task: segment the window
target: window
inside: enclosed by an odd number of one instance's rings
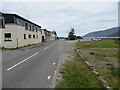
[[[13,24],[17,23],[15,22],[15,18],[14,15],[10,14],[12,15],[9,14],[8,15],[4,15],[5,19],[4,17],[5,21],[4,19],[5,23],[6,24],[11,23],[15,23]]]
[[[5,38],[5,41],[12,41],[11,38],[11,33],[6,33],[4,34]]]
[[[34,25],[34,30],[35,32],[36,28]]]
[[[29,34],[29,38],[31,38],[31,34]]]
[[[31,25],[29,23],[29,31],[31,31]]]
[[[32,26],[32,31],[34,31],[34,26]]]
[[[35,35],[33,35],[33,38],[35,38]]]
[[[24,21],[20,19],[17,18],[16,20],[18,25],[24,26]]]
[[[0,19],[0,28],[5,28],[4,22],[3,19]]]
[[[26,34],[24,34],[24,39],[26,39]]]
[[[37,31],[40,31],[42,29],[39,27],[37,27]]]
[[[36,33],[37,31],[37,26],[36,28]]]
[[[25,29],[28,30],[28,25],[29,24],[25,23]]]

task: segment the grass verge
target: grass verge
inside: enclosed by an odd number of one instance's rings
[[[104,88],[101,82],[98,80],[96,75],[91,72],[91,69],[90,71],[80,57],[76,55],[76,57],[71,60],[66,62],[60,72],[62,75],[62,80],[60,80],[56,87],[57,88]]]
[[[101,74],[101,77],[102,75],[104,79],[108,82],[111,87],[115,88],[120,89],[120,86],[118,85],[119,83],[119,78],[120,74],[119,69],[120,71],[119,66],[119,61],[118,56],[119,58],[118,51],[118,47],[120,44],[116,43],[116,41],[114,40],[104,40],[102,41],[90,41],[91,45],[86,45],[87,41],[81,42],[76,43],[76,45],[79,49],[80,47],[80,50],[84,58],[86,58],[89,63],[95,66],[96,70]]]

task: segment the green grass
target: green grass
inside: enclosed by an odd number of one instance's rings
[[[89,63],[93,65],[94,65],[98,72],[102,75],[105,80],[107,80],[111,87],[115,88],[120,88],[120,87],[118,87],[118,78],[120,75],[118,68],[118,50],[114,48],[104,48],[106,49],[98,48],[86,48],[84,49],[80,49],[81,52],[84,58],[86,58]],[[89,53],[91,52],[93,51],[96,53],[94,54]]]
[[[110,73],[114,76],[118,76],[116,77],[120,76],[119,68],[113,67],[115,66],[111,64],[107,64],[109,65],[108,69],[110,69]]]
[[[90,41],[91,45],[87,46],[89,45],[86,45],[86,41],[82,42],[80,42],[76,43],[76,45],[79,49],[80,47],[80,50],[84,58],[86,58],[90,64],[94,65],[96,69],[104,79],[108,82],[110,86],[114,88],[119,88],[120,90],[120,86],[117,84],[119,83],[118,78],[120,75],[118,63],[118,56],[119,58],[118,51],[118,47],[120,44],[116,43],[116,41],[112,40],[105,40],[103,41]]]
[[[97,68],[97,70],[109,84],[112,88],[115,88],[120,89],[120,88],[119,84],[118,86],[119,82],[118,79],[119,81],[119,76],[117,75],[120,75],[118,68],[113,68],[115,69],[111,70],[112,66],[110,69],[110,67],[106,68],[102,67],[104,68],[100,67],[102,68]]]
[[[119,46],[118,42],[117,44],[115,40],[105,40],[101,41],[85,41],[77,43],[76,44],[77,47],[84,48],[118,48],[118,44]],[[91,44],[92,45],[88,45],[85,43],[90,42]]]
[[[103,88],[103,87],[102,83],[98,80],[96,75],[91,72],[91,70],[89,70],[85,64],[79,56],[74,57],[76,58],[72,58],[74,59],[66,62],[68,63],[65,63],[64,67],[61,69],[60,73],[61,73],[63,77],[62,76],[62,81],[61,79],[56,87],[57,88]]]

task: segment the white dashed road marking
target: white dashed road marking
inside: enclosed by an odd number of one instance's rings
[[[7,69],[7,71],[8,71],[14,68],[24,62],[31,58],[39,53],[40,52],[38,52],[34,54],[20,62]]]
[[[48,47],[49,49],[49,46],[43,49],[46,50]]]
[[[52,76],[48,76],[48,79],[52,78],[50,77]]]

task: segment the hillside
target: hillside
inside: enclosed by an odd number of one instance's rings
[[[118,31],[120,34],[120,27],[115,27],[113,28],[112,28],[104,30],[93,32],[87,34],[83,36],[83,38],[90,37],[117,37],[118,35]]]

